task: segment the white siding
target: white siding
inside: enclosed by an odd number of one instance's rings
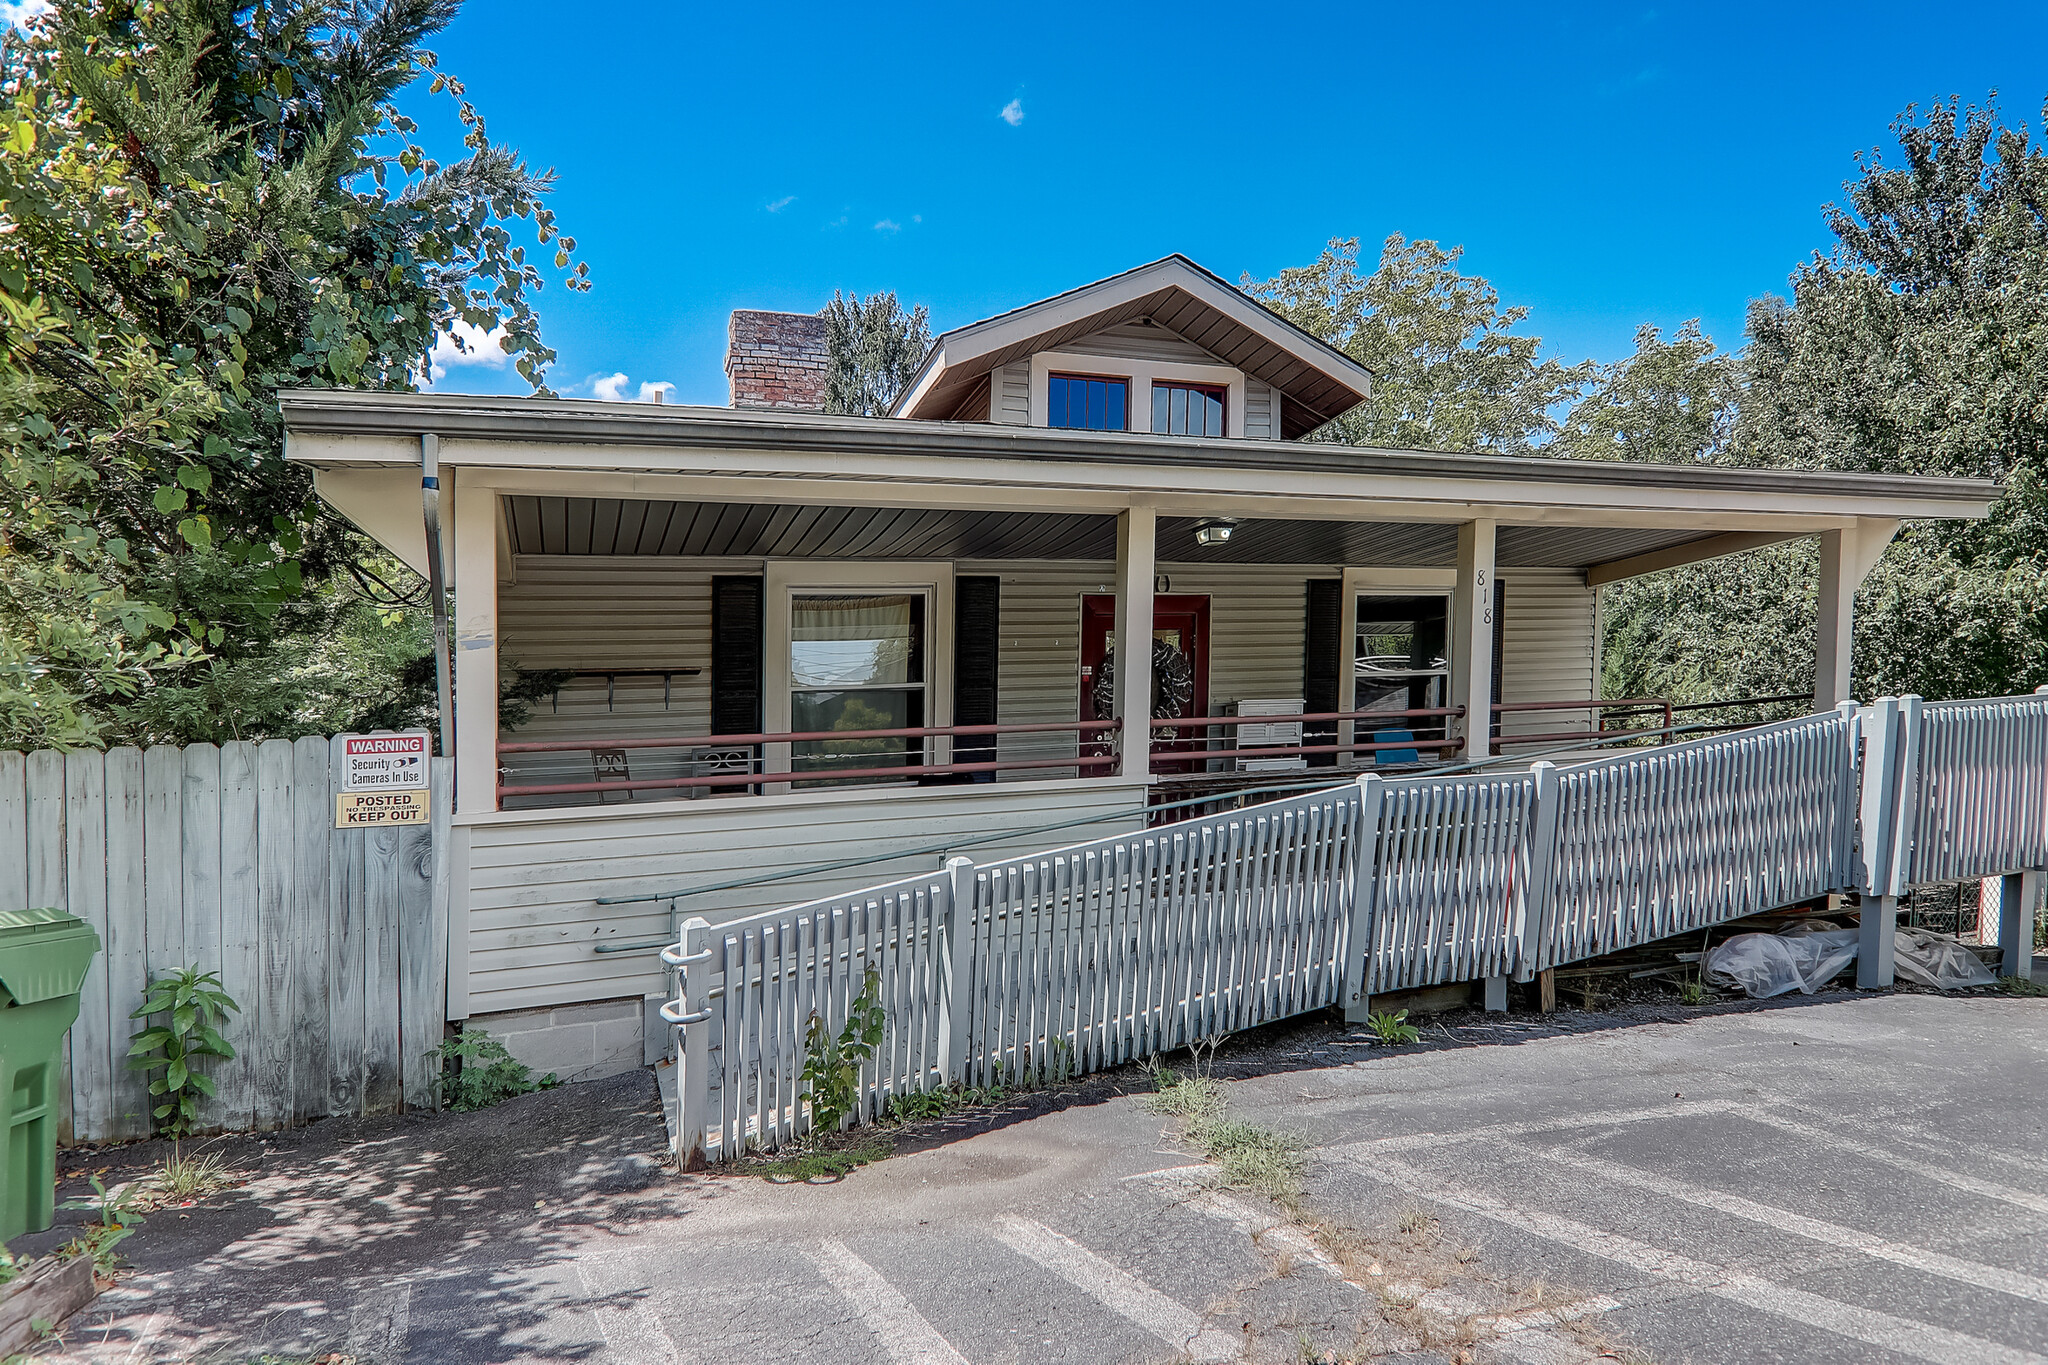
[[[506,739],[533,740],[704,735],[710,727],[710,580],[715,572],[760,572],[759,564],[707,565],[705,561],[653,557],[520,556],[516,584],[500,588],[501,651],[506,665],[527,670],[697,668],[697,675],[671,677],[665,706],[663,678],[617,678],[608,704],[605,678],[578,678],[564,685],[557,697],[535,702],[530,721]],[[587,754],[508,756],[507,765],[520,781],[592,781]],[[633,778],[676,776],[681,753],[635,752],[629,758]]]
[[[1573,570],[1510,569],[1500,572],[1504,584],[1502,702],[1589,700],[1597,695],[1595,591],[1585,587],[1580,574]],[[1504,722],[1505,733],[1536,734],[1585,727],[1589,713],[1568,710],[1509,716]]]
[[[1261,381],[1247,377],[1245,387],[1244,437],[1248,439],[1279,439],[1274,418],[1276,402],[1274,391]]]
[[[990,420],[998,424],[1030,425],[1030,363],[1026,360],[1010,363],[994,374]]]
[[[1109,819],[1065,829],[1007,837],[960,851],[980,862],[1137,828],[1143,790],[1119,783],[1079,782],[998,789],[982,786],[893,793],[817,794],[774,800],[743,798],[628,810],[566,812],[552,818],[531,813],[466,822],[471,841],[467,922],[470,1010],[477,1014],[660,993],[665,983],[655,951],[597,954],[597,945],[651,942],[672,934],[668,901],[599,906],[595,898],[688,890],[789,867],[808,867],[1101,815]],[[715,922],[944,865],[945,853],[925,851],[863,866],[686,898],[677,907],[680,918],[701,913]]]

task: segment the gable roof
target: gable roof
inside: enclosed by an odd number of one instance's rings
[[[1177,254],[941,335],[912,383],[894,405],[891,417],[941,419],[952,416],[985,375],[1010,363],[1136,319],[1148,318],[1284,394],[1282,437],[1296,439],[1355,406],[1366,397],[1372,376],[1362,365],[1257,302],[1181,254]]]

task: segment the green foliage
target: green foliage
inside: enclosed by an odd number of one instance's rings
[[[2022,997],[2048,997],[2048,984],[2019,976],[2006,976],[1999,979],[1998,986],[2005,994]]]
[[[96,1277],[111,1280],[119,1267],[121,1259],[116,1248],[145,1222],[136,1208],[137,1192],[133,1186],[124,1189],[118,1197],[110,1196],[99,1176],[93,1175],[90,1182],[97,1196],[96,1200],[73,1200],[61,1205],[64,1209],[97,1211],[100,1222],[88,1225],[81,1234],[59,1248],[55,1254],[64,1260],[84,1256],[90,1257]]]
[[[867,971],[860,992],[849,1002],[846,1021],[835,1036],[817,1011],[812,1012],[805,1036],[805,1059],[802,1078],[809,1104],[812,1132],[827,1133],[837,1131],[857,1107],[861,1066],[871,1060],[883,1037],[886,1017],[880,1002],[880,973],[871,966]]]
[[[986,1087],[954,1086],[894,1097],[889,1104],[886,1116],[892,1121],[900,1123],[942,1118],[967,1109],[998,1104],[1009,1098],[1013,1092],[1008,1086],[997,1084]]]
[[[842,1179],[854,1169],[883,1160],[893,1154],[892,1149],[884,1143],[869,1141],[856,1146],[842,1148],[816,1147],[798,1151],[758,1163],[751,1169],[772,1183],[830,1183]]]
[[[1284,270],[1272,280],[1241,282],[1247,293],[1373,371],[1374,383],[1367,401],[1319,430],[1316,439],[1359,445],[1530,454],[1559,428],[1551,411],[1576,398],[1594,375],[1591,364],[1573,366],[1539,358],[1541,338],[1518,333],[1528,314],[1526,307],[1501,308],[1498,292],[1485,279],[1459,271],[1463,249],[1394,234],[1384,241],[1376,269],[1360,275],[1358,239],[1332,240],[1314,265]]]
[[[552,1088],[560,1084],[553,1072],[534,1080],[530,1068],[511,1056],[501,1041],[482,1031],[466,1031],[443,1040],[437,1054],[443,1063],[442,1094],[444,1108],[457,1112],[469,1112],[485,1108],[511,1098]]]
[[[1420,1041],[1420,1030],[1407,1022],[1408,1011],[1404,1009],[1393,1013],[1375,1012],[1370,1014],[1367,1020],[1367,1026],[1381,1042],[1398,1045],[1412,1044]]]
[[[832,414],[883,417],[914,377],[931,345],[926,308],[921,305],[905,314],[894,291],[872,294],[863,302],[857,294],[842,296],[838,291],[824,310],[828,358],[825,411]]]
[[[1703,981],[1697,975],[1679,980],[1677,990],[1681,1003],[1690,1006],[1699,1006],[1709,1003],[1712,998],[1712,993]]]
[[[189,1134],[196,1124],[201,1096],[211,1097],[217,1093],[213,1081],[199,1070],[204,1061],[233,1059],[235,1051],[217,1030],[230,1012],[239,1013],[239,1005],[223,990],[219,975],[192,966],[150,982],[143,1003],[130,1014],[131,1020],[163,1015],[164,1023],[148,1026],[132,1035],[128,1066],[134,1070],[165,1073],[149,1082],[149,1093],[164,1100],[152,1110],[159,1127],[174,1138]]]
[[[14,1279],[28,1264],[27,1260],[18,1259],[8,1252],[4,1246],[0,1246],[0,1285],[4,1285]]]
[[[241,8],[188,0],[114,6],[63,0],[49,13],[0,41],[0,89],[8,103],[0,144],[0,743],[19,746],[188,737],[191,724],[141,708],[124,721],[118,712],[199,666],[263,660],[286,672],[293,628],[286,607],[363,555],[363,543],[318,509],[306,470],[283,463],[279,391],[307,387],[412,388],[436,339],[501,332],[521,374],[542,391],[549,361],[530,300],[543,279],[504,224],[526,218],[573,290],[587,285],[541,200],[553,182],[490,141],[481,118],[422,43],[455,17],[457,0],[309,1]],[[465,156],[445,167],[427,156],[393,98],[419,78],[450,99],[464,130]],[[210,685],[231,698],[257,680],[229,675]]]
[[[1635,354],[1613,365],[1598,367],[1588,392],[1571,409],[1559,433],[1543,453],[1576,458],[1684,463],[1716,461],[1725,454],[1731,437],[1739,389],[1735,359],[1719,352],[1693,319],[1685,323],[1667,343],[1656,327],[1646,325],[1637,331]]]

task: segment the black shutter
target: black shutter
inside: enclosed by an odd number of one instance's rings
[[[1505,581],[1495,576],[1492,609],[1492,666],[1490,694],[1496,704],[1507,701],[1503,694],[1504,622]],[[1501,732],[1500,719],[1497,714],[1491,725],[1490,735],[1497,738]]]
[[[992,725],[998,723],[998,683],[1000,640],[1000,578],[996,576],[964,576],[955,579],[955,606],[952,722],[956,725]],[[955,763],[990,762],[997,758],[997,741],[993,735],[956,739],[953,749]],[[994,772],[970,774],[970,781],[993,782]]]
[[[1309,580],[1306,584],[1306,608],[1303,687],[1307,713],[1335,712],[1339,709],[1342,668],[1349,654],[1342,637],[1346,624],[1341,579]],[[1337,742],[1338,726],[1334,721],[1305,724],[1303,745],[1332,745]],[[1307,754],[1309,767],[1334,766],[1336,754]]]
[[[759,733],[763,725],[763,621],[764,579],[759,576],[713,576],[712,581],[711,653],[712,731],[718,735]]]

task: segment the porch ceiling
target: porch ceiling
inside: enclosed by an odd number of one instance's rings
[[[513,553],[525,555],[634,555],[733,558],[1114,560],[1115,518],[1101,515],[656,501],[516,495],[506,499]],[[1195,517],[1161,517],[1158,530],[1157,558],[1172,563],[1278,563],[1440,568],[1456,563],[1456,525],[1448,523],[1253,520],[1241,522],[1229,543],[1201,548],[1194,541]],[[1502,526],[1495,561],[1503,567],[1584,567],[1707,539],[1715,533],[1690,530]]]

